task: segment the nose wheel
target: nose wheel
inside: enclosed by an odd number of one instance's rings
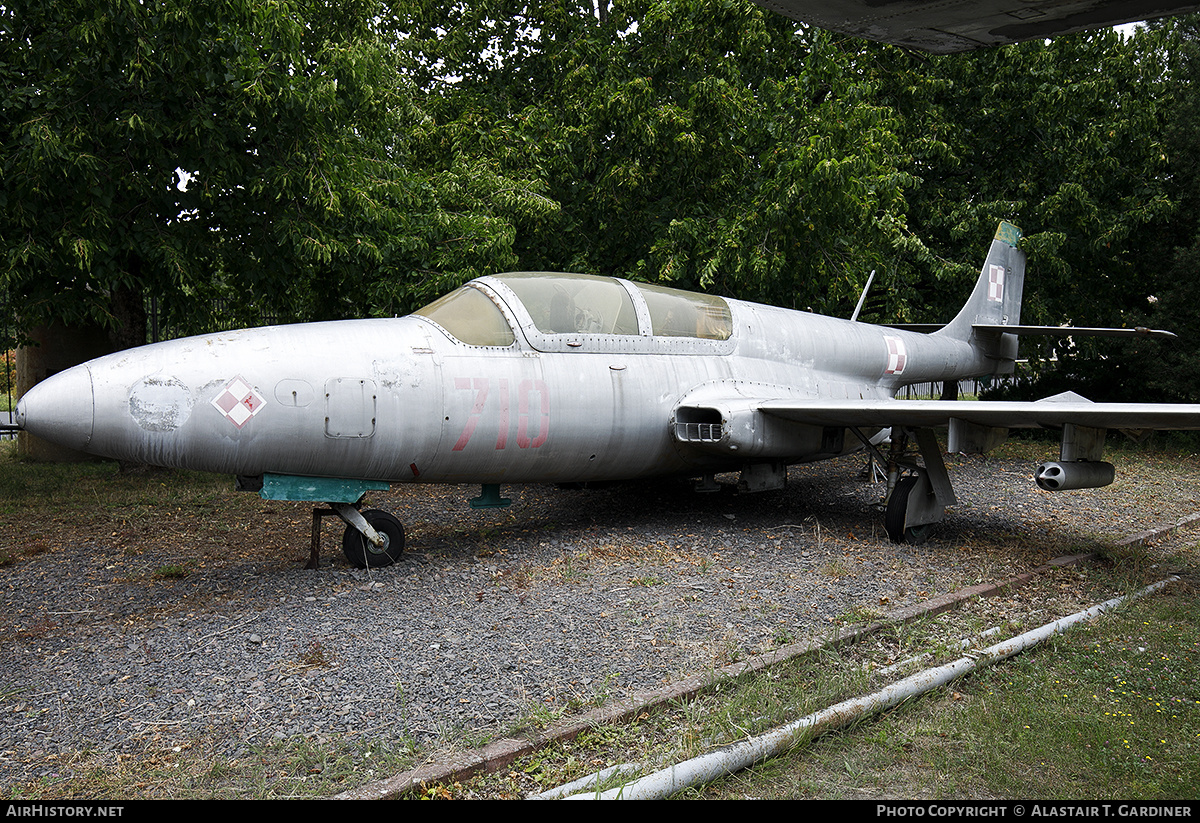
[[[361,512],[361,516],[381,539],[377,545],[353,524],[347,525],[343,535],[342,546],[345,558],[353,566],[360,568],[376,568],[390,565],[399,559],[403,551],[405,540],[404,529],[399,520],[392,515],[381,510],[369,510]]]

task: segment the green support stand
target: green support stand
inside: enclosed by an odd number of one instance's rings
[[[501,498],[499,492],[500,488],[500,484],[482,484],[481,496],[473,498],[469,501],[470,506],[475,509],[508,507],[511,503],[511,499],[507,498]]]
[[[386,490],[391,487],[387,482],[334,478],[326,478],[264,474],[262,489],[259,494],[263,499],[355,504],[368,490]]]

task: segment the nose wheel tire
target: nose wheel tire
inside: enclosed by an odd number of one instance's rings
[[[390,565],[400,558],[404,548],[405,539],[403,526],[397,518],[390,514],[381,510],[369,510],[362,512],[363,517],[383,538],[383,546],[375,546],[360,531],[348,525],[343,535],[342,546],[347,562],[358,568],[377,568]]]

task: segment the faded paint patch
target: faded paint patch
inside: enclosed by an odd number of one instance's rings
[[[191,391],[176,377],[148,376],[138,381],[130,388],[129,399],[130,415],[143,430],[154,432],[171,432],[183,425],[190,416],[194,403]]]
[[[887,353],[887,364],[885,369],[885,373],[898,375],[903,373],[906,366],[907,356],[906,347],[904,341],[900,337],[885,336],[884,341],[886,345]]]
[[[394,391],[408,388],[415,389],[420,388],[422,381],[422,368],[419,362],[404,357],[393,361],[375,360],[373,364],[375,375],[380,385],[387,389]]]

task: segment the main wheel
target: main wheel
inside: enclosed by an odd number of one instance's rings
[[[926,540],[934,525],[928,524],[906,527],[908,501],[920,479],[917,475],[908,475],[899,480],[888,502],[885,514],[885,528],[890,539],[896,543],[908,543],[919,546]]]
[[[403,525],[394,516],[381,510],[370,510],[362,512],[364,518],[383,538],[383,545],[378,547],[373,544],[360,532],[352,526],[347,526],[343,536],[342,547],[347,561],[356,568],[379,567],[391,565],[402,555],[405,541]]]

